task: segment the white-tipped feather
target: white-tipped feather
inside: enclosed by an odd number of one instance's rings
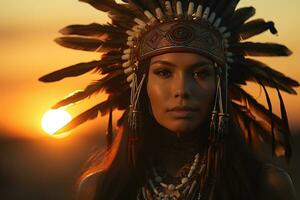
[[[215,12],[212,12],[209,17],[208,20],[212,25],[215,19],[216,15],[216,13]]]
[[[173,14],[172,6],[170,1],[166,1],[165,3],[165,7],[167,11],[167,15],[172,16]]]
[[[137,18],[135,18],[134,21],[139,25],[142,27],[145,27],[147,24],[143,21]]]
[[[129,68],[124,69],[124,73],[127,74],[131,74],[133,70],[133,68],[131,67],[127,67]]]
[[[150,25],[157,21],[157,19],[150,11],[146,10],[147,11],[144,11],[145,16],[149,19],[148,25]]]
[[[208,19],[208,17],[210,12],[210,8],[208,7],[206,7],[203,14],[202,18],[204,19]]]
[[[223,33],[228,29],[224,26],[223,26],[219,28],[219,32],[222,33]]]
[[[155,11],[157,17],[161,22],[164,18],[164,15],[162,10],[160,9],[162,8],[156,8]]]
[[[223,38],[229,38],[231,35],[231,33],[229,32],[227,32],[223,34]]]
[[[233,53],[231,52],[226,52],[226,56],[228,57],[232,57],[233,55]]]
[[[188,13],[187,13],[190,18],[193,14],[194,12],[194,3],[192,2],[190,2],[188,8]]]
[[[195,19],[198,19],[202,17],[203,7],[202,5],[198,5],[195,17],[197,18]]]
[[[176,8],[177,16],[182,16],[183,15],[182,2],[181,1],[177,1],[176,4]]]
[[[126,78],[127,82],[132,82],[134,74],[130,74],[127,78],[127,80]]]
[[[126,34],[130,36],[134,36],[134,32],[130,30],[128,30],[127,29]]]
[[[221,18],[217,18],[213,25],[216,29],[217,28],[220,26],[222,18],[221,20]]]
[[[123,54],[130,54],[131,53],[131,49],[127,48],[129,49],[125,49],[123,52]]]
[[[121,60],[128,60],[130,58],[130,54],[123,54],[121,58],[123,59]]]
[[[127,41],[127,44],[126,42],[127,46],[132,47],[133,45],[133,41]]]
[[[233,63],[234,60],[232,58],[228,57],[226,59],[228,63]]]
[[[126,63],[125,61],[122,65],[122,67],[126,68],[130,66],[130,62],[128,60]]]
[[[127,39],[127,41],[133,41],[133,36],[129,36]]]

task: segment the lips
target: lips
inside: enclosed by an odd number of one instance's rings
[[[169,113],[173,116],[177,118],[185,118],[190,117],[194,114],[200,110],[197,108],[186,106],[177,106],[175,107],[174,107],[168,110]]]

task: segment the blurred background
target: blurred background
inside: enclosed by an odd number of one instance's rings
[[[99,117],[80,126],[63,137],[56,138],[45,132],[40,125],[43,115],[59,100],[78,89],[82,89],[90,82],[99,78],[91,73],[76,79],[69,78],[61,82],[46,84],[38,81],[39,77],[57,69],[74,64],[99,59],[98,53],[71,50],[61,47],[52,40],[59,36],[58,30],[70,24],[88,24],[93,22],[102,23],[109,21],[106,15],[85,4],[75,0],[57,0],[47,1],[25,0],[0,0],[0,65],[1,69],[0,78],[1,105],[0,116],[0,188],[1,200],[70,200],[74,194],[74,185],[83,168],[85,162],[93,151],[103,147],[105,143],[104,136],[107,121],[107,117]],[[296,0],[283,1],[275,0],[242,0],[240,6],[254,5],[257,10],[256,18],[263,18],[274,21],[279,32],[277,37],[267,32],[253,39],[257,41],[279,42],[287,45],[294,53],[290,58],[264,58],[260,59],[283,73],[300,81],[300,26],[298,10],[300,6],[300,1]],[[292,141],[294,153],[290,166],[284,166],[291,175],[299,195],[300,193],[300,163],[300,102],[300,96],[282,94],[285,100],[293,137]],[[73,117],[105,98],[105,94],[100,94],[94,98],[86,100],[65,109]],[[261,89],[251,84],[247,89],[261,102],[265,105],[265,98],[261,93]],[[269,90],[274,104],[274,110],[279,113],[279,104],[275,91]]]

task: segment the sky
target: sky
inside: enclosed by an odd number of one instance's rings
[[[100,58],[98,53],[78,51],[64,48],[56,44],[53,40],[60,36],[58,30],[70,24],[105,23],[108,19],[105,13],[98,11],[87,4],[74,0],[57,0],[47,1],[25,0],[1,0],[0,7],[0,65],[1,69],[0,78],[1,103],[0,120],[0,134],[11,137],[47,137],[41,128],[41,116],[59,100],[75,90],[82,89],[90,82],[99,78],[94,74],[87,74],[82,77],[66,79],[61,82],[47,84],[39,82],[38,77],[60,68],[81,62],[86,62]],[[278,37],[266,32],[252,40],[257,41],[279,42],[288,46],[295,53],[288,58],[265,58],[259,59],[299,81],[300,81],[300,23],[297,19],[300,5],[300,0],[289,0],[288,3],[277,0],[241,0],[240,6],[254,5],[257,10],[256,18],[263,18],[274,21],[279,32]],[[298,116],[300,112],[300,96],[295,96],[283,94],[292,129],[300,128],[300,120]],[[90,99],[66,109],[75,116],[106,97],[103,93],[95,98]],[[107,119],[99,117],[93,121],[76,128],[75,132],[92,132],[104,127]],[[261,102],[265,104],[263,95],[260,88],[252,85],[246,88]],[[270,91],[275,102],[275,112],[279,110],[277,98],[274,91]]]

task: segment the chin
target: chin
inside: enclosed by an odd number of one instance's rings
[[[172,131],[178,133],[183,134],[188,133],[194,131],[197,127],[197,125],[193,123],[187,122],[178,122],[168,127],[167,128]]]

